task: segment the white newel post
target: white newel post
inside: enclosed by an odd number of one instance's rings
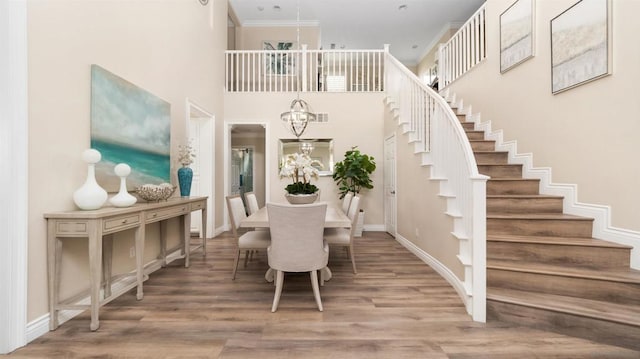
[[[27,5],[25,0],[0,1],[0,120],[0,163],[9,171],[0,177],[0,289],[0,354],[11,352],[17,348],[26,345],[27,309],[27,253],[28,231],[28,145],[27,40]]]

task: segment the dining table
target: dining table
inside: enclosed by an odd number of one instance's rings
[[[347,215],[342,210],[340,205],[334,203],[324,202],[319,203],[327,203],[327,208],[324,228],[351,228],[351,221]],[[244,228],[269,228],[269,222],[267,208],[265,205],[256,212],[241,220],[239,227]],[[328,281],[332,276],[330,268],[326,267],[321,270],[321,275],[322,281]],[[265,275],[265,279],[269,282],[273,282],[274,278],[274,272],[270,267]]]

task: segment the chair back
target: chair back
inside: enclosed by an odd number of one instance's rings
[[[323,234],[327,207],[327,203],[316,203],[305,205],[293,205],[268,203],[267,208],[271,237],[271,245],[268,251],[268,259],[269,265],[272,269],[288,272],[304,272],[322,269],[327,265],[328,253],[324,251],[324,243]]]
[[[350,192],[349,192],[344,196],[342,204],[342,209],[343,213],[347,214],[350,206],[351,200],[352,202],[353,194]]]
[[[245,200],[249,213],[249,214],[253,214],[257,212],[259,209],[259,204],[258,206],[257,198],[254,192],[246,192],[245,195]]]
[[[247,217],[246,215],[245,208],[240,195],[232,195],[226,197],[227,206],[230,220],[231,226],[232,231],[237,240],[238,237],[238,230],[241,221]]]

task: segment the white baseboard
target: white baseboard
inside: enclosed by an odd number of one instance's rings
[[[399,234],[396,235],[396,240],[425,263],[435,270],[439,274],[453,287],[464,304],[468,314],[471,314],[471,310],[472,298],[466,294],[464,283],[447,267],[432,256],[420,248],[410,241]]]
[[[366,224],[363,226],[363,230],[366,231],[371,231],[382,232],[386,231],[386,228],[384,224]]]

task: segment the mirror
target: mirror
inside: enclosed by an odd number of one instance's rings
[[[333,139],[279,139],[279,167],[284,161],[284,156],[295,153],[302,153],[308,150],[311,158],[318,161],[323,164],[324,168],[319,169],[319,176],[331,176],[333,173],[334,162],[333,161]]]

